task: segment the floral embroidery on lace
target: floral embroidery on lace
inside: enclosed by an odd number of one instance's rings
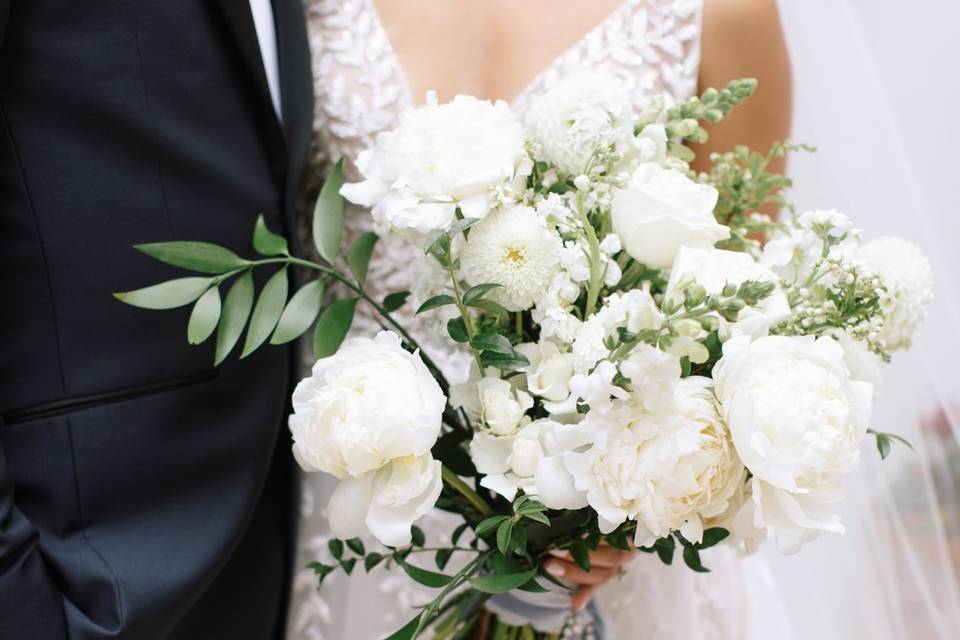
[[[346,181],[359,179],[353,163],[359,152],[373,144],[377,134],[396,125],[403,110],[414,104],[411,90],[372,0],[306,0],[316,97],[313,146],[303,209],[307,211],[331,165],[342,157]],[[626,0],[609,16],[539,73],[511,105],[522,117],[532,100],[562,79],[584,68],[621,78],[641,109],[654,94],[683,99],[696,93],[700,55],[700,23],[703,0]],[[407,576],[379,567],[368,576],[356,569],[353,577],[331,575],[319,592],[311,569],[297,571],[287,632],[291,640],[337,640],[385,636],[410,616],[411,606],[429,599]],[[648,605],[659,586],[645,570],[609,590],[603,604],[612,618],[612,640],[630,637],[666,637],[664,613]],[[420,288],[431,275],[418,250],[404,243],[380,240],[371,263],[367,288],[376,300],[396,291]],[[297,568],[324,557],[329,536],[324,515],[317,513],[332,489],[332,482],[321,476],[306,476],[303,483],[302,518]],[[437,363],[455,379],[464,377],[469,360],[432,326],[412,319],[408,310],[398,314]],[[349,242],[371,229],[369,214],[361,208],[347,205],[344,224],[345,242]],[[375,319],[360,306],[353,333],[369,335],[380,329]],[[724,594],[698,589],[702,623],[708,625],[715,607],[706,602],[712,597],[721,598]],[[437,513],[421,523],[429,538],[437,538],[449,527],[440,525],[447,514]],[[309,238],[306,215],[301,216],[302,232]],[[638,562],[650,562],[645,555]]]

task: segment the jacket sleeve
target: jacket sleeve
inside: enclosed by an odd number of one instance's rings
[[[0,638],[24,638],[50,640],[67,640],[67,635],[63,599],[54,586],[38,547],[38,533],[14,503],[14,490],[9,478],[5,453],[0,444]],[[7,0],[0,0],[0,6],[4,6]]]
[[[7,25],[9,18],[10,6],[11,0],[0,0],[0,46],[2,46]]]

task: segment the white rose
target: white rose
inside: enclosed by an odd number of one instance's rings
[[[466,218],[482,218],[490,211],[492,204],[491,192],[497,187],[529,173],[532,163],[525,151],[522,127],[504,101],[493,104],[468,96],[457,96],[452,102],[439,105],[434,102],[404,111],[396,128],[378,135],[375,146],[359,154],[356,165],[365,180],[342,186],[341,193],[346,199],[357,204],[370,207],[378,232],[384,235],[387,230],[425,234],[438,229],[446,229],[455,220],[455,211],[459,207]]]
[[[570,381],[575,373],[573,354],[562,352],[556,344],[545,340],[537,344],[529,343],[520,345],[516,348],[531,361],[526,370],[527,389],[530,393],[544,399],[544,407],[551,413],[570,413],[576,410],[575,398],[571,398]]]
[[[446,400],[439,386],[417,353],[411,354],[402,348],[399,336],[391,332],[380,332],[375,339],[351,338],[344,343],[335,355],[319,360],[313,367],[312,374],[297,385],[293,395],[293,413],[289,421],[295,457],[304,470],[330,473],[341,479],[381,468],[395,459],[428,454],[439,436]]]
[[[380,469],[368,472],[356,478],[349,478],[340,482],[331,497],[328,509],[330,527],[333,534],[340,539],[349,539],[369,533],[386,546],[401,547],[411,543],[411,526],[417,520],[428,514],[433,508],[442,490],[441,463],[426,455],[396,459]]]
[[[719,241],[730,237],[729,229],[716,221],[713,211],[718,199],[718,191],[711,186],[695,183],[679,171],[663,168],[657,163],[644,163],[637,168],[626,188],[615,190],[611,212],[613,229],[620,238],[627,253],[636,260],[651,268],[664,269],[670,266],[681,246],[709,248]]]
[[[933,273],[928,259],[916,246],[900,238],[888,237],[872,241],[862,246],[856,255],[857,259],[879,276],[887,290],[887,296],[883,299],[884,315],[884,328],[879,335],[889,350],[907,349],[910,345],[913,337],[926,317],[927,307],[933,297]]]
[[[631,100],[622,83],[610,77],[593,72],[582,72],[563,80],[533,102],[527,114],[526,125],[530,139],[542,149],[542,158],[552,164],[569,177],[575,177],[585,173],[593,157],[612,149],[624,155],[634,146],[633,126],[635,118]]]
[[[726,284],[739,285],[746,281],[761,281],[777,285],[772,294],[762,301],[757,308],[749,307],[742,309],[732,326],[722,319],[720,325],[724,336],[741,332],[758,338],[767,334],[770,327],[790,316],[791,310],[786,295],[779,286],[779,278],[768,268],[757,263],[749,254],[715,249],[702,249],[682,247],[677,255],[672,268],[665,295],[667,299],[682,299],[683,291],[680,285],[691,280],[703,286],[707,294],[720,294]]]
[[[832,505],[841,498],[835,481],[838,474],[852,470],[858,464],[860,443],[866,431],[871,412],[872,386],[868,383],[851,380],[843,361],[843,350],[835,340],[829,338],[769,336],[752,341],[743,335],[724,343],[724,355],[713,370],[716,391],[740,458],[751,472],[756,525],[767,530],[783,552],[794,552],[820,531],[843,532],[839,517]]]

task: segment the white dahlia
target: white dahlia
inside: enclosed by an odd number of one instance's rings
[[[880,277],[887,289],[888,297],[884,300],[885,324],[880,336],[887,348],[893,351],[908,348],[914,335],[926,317],[926,307],[933,298],[934,288],[932,269],[927,258],[918,247],[905,240],[887,236],[862,245],[856,257]]]
[[[491,298],[513,312],[530,308],[541,298],[561,269],[560,259],[563,241],[554,230],[548,227],[531,207],[516,206],[496,211],[472,228],[461,256],[463,277],[472,285],[494,283],[502,286],[489,293]]]

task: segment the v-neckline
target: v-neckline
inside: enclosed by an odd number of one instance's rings
[[[551,70],[555,68],[581,47],[585,42],[604,29],[635,3],[636,0],[624,0],[619,5],[593,27],[567,47],[543,68],[532,76],[519,92],[510,99],[477,96],[478,98],[493,101],[504,100],[512,108],[523,101]],[[363,0],[366,4],[375,28],[380,34],[388,54],[392,58],[402,90],[408,103],[416,107],[422,105],[416,98],[411,84],[401,61],[394,48],[389,34],[383,22],[375,0]]]

